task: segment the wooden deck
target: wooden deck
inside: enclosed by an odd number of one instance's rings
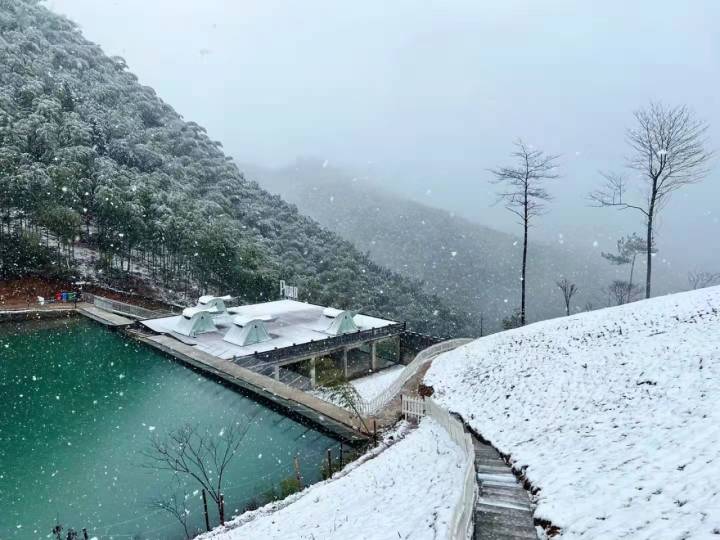
[[[179,360],[271,401],[324,427],[349,442],[358,442],[366,439],[359,432],[358,421],[348,411],[302,391],[293,388],[275,380],[242,367],[230,361],[219,358],[165,335],[136,335],[137,339]]]
[[[527,492],[518,481],[505,461],[495,448],[473,437],[473,443],[475,447],[475,462],[479,492],[475,513],[474,540],[538,540],[533,519],[533,508]]]

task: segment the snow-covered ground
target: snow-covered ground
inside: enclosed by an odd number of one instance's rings
[[[404,365],[396,365],[372,374],[352,380],[350,383],[355,389],[360,397],[366,402],[370,401],[391,385],[400,374],[405,367]],[[321,399],[335,404],[339,406],[344,406],[339,400],[335,399],[332,393],[321,388],[309,392]]]
[[[463,454],[444,429],[432,419],[426,417],[417,428],[395,444],[358,466],[350,465],[351,470],[332,479],[313,486],[291,499],[292,504],[286,504],[273,511],[272,505],[238,518],[229,524],[227,530],[218,529],[202,537],[216,540],[267,539],[299,540],[360,539],[372,540],[411,539],[415,540],[447,538],[449,520],[458,497],[463,477]]]
[[[536,517],[546,519],[562,529],[563,538],[604,539],[708,539],[720,536],[720,286],[543,322],[484,338],[435,359],[424,381],[434,387],[436,402],[459,414],[503,452],[511,455],[515,469],[523,470],[532,484],[538,488]]]
[[[404,365],[396,365],[373,374],[350,381],[362,399],[366,401],[370,401],[391,385],[405,367]]]

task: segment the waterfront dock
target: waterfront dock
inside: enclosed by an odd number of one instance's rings
[[[104,310],[90,303],[78,303],[76,309],[78,313],[94,320],[108,327],[126,327],[132,325],[135,321],[133,320],[110,311]]]
[[[187,364],[279,405],[288,410],[305,418],[350,442],[358,442],[366,439],[362,432],[359,420],[346,410],[318,398],[312,395],[240,366],[233,362],[212,355],[165,335],[149,335],[135,334],[136,339],[165,353]]]

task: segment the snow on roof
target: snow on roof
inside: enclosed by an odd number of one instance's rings
[[[221,297],[210,295],[204,295],[199,297],[198,302],[198,303],[203,305],[207,304],[214,300],[219,300],[228,301],[232,300],[233,297],[229,295],[221,296]]]
[[[206,352],[225,359],[281,348],[312,341],[317,341],[334,337],[329,333],[330,321],[323,315],[324,307],[291,300],[280,300],[271,302],[235,307],[228,310],[234,317],[215,317],[216,331],[195,336],[195,345]],[[223,340],[233,326],[233,319],[246,323],[257,319],[262,320],[271,339],[243,346]],[[180,317],[175,316],[141,321],[143,325],[158,333],[172,334]],[[351,319],[359,330],[364,330],[389,326],[396,322],[358,314]],[[198,307],[192,308],[203,312],[203,307]]]
[[[187,307],[189,308],[184,308],[182,312],[183,317],[190,319],[194,315],[201,312],[208,311],[207,310],[201,307]]]
[[[434,399],[463,417],[484,437],[510,456],[514,467],[525,472],[530,482],[538,488],[536,516],[561,528],[562,538],[710,538],[720,530],[720,339],[720,286],[542,322],[489,336],[435,359],[424,381],[435,389]]]
[[[340,314],[344,311],[336,308],[328,307],[323,310],[323,315],[330,318],[334,318],[338,316]]]
[[[270,322],[276,319],[269,315],[252,316],[244,315],[236,315],[231,318],[234,325],[240,326],[244,326],[253,321],[257,321]]]

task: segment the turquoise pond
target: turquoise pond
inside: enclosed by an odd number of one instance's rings
[[[0,323],[0,539],[48,538],[56,521],[78,530],[86,527],[91,537],[102,539],[184,539],[183,529],[173,517],[152,507],[153,501],[175,494],[186,499],[192,525],[203,529],[202,499],[193,480],[148,468],[151,437],[163,437],[169,432],[190,424],[216,438],[231,425],[250,425],[239,453],[228,469],[224,490],[228,517],[294,474],[293,459],[297,455],[306,484],[320,479],[323,458],[330,447],[337,455],[338,441],[279,413],[128,338],[82,318],[38,323]],[[217,524],[217,513],[211,506],[211,523]]]

